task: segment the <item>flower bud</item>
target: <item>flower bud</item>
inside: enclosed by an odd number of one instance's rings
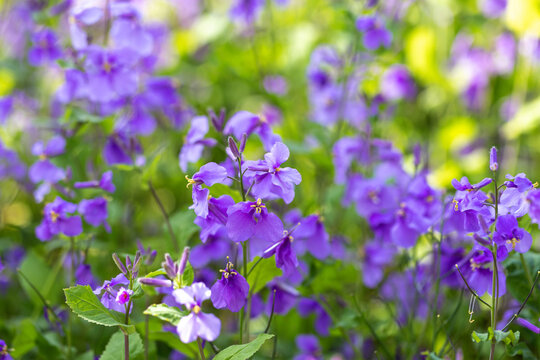
[[[177,275],[179,275],[183,274],[184,271],[189,257],[190,252],[190,248],[189,247],[185,247],[183,251],[181,259],[179,265],[177,273]]]
[[[129,256],[126,256],[126,267],[128,271],[131,271],[132,269],[132,262]]]
[[[247,133],[244,133],[242,136],[240,144],[240,148],[239,149],[240,153],[242,153],[244,152],[247,140]]]
[[[164,270],[165,270],[167,274],[170,279],[174,279],[176,275],[175,266],[175,265],[172,259],[168,253],[166,253],[165,256],[165,261],[161,263]]]
[[[229,148],[232,154],[236,159],[240,159],[241,157],[241,155],[236,143],[233,138],[229,136],[228,138],[228,142]]]
[[[121,260],[116,253],[113,253],[112,256],[114,262],[121,272],[125,275],[127,274],[127,271],[124,265]]]
[[[499,170],[498,169],[497,155],[497,151],[496,147],[492,147],[490,151],[490,170],[495,171]]]
[[[145,262],[146,265],[151,265],[154,261],[156,257],[157,253],[156,249],[155,251],[154,249],[148,256]]]
[[[139,283],[146,285],[157,287],[169,287],[173,286],[171,281],[166,279],[150,278],[141,278],[137,280],[139,281]]]

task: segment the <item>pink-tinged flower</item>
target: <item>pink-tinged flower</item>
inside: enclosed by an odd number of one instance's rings
[[[302,179],[300,174],[296,169],[280,166],[288,159],[290,154],[287,146],[279,142],[274,144],[270,152],[265,154],[265,160],[245,162],[248,168],[247,177],[253,177],[255,183],[252,188],[252,192],[255,197],[269,199],[269,200],[281,198],[288,204],[291,203],[295,195],[294,186],[300,184]]]
[[[233,269],[233,264],[227,260],[226,269],[220,270],[223,276],[211,287],[211,300],[214,306],[219,309],[227,307],[232,312],[237,312],[245,305],[249,291],[249,285],[245,278]]]
[[[207,288],[205,284],[201,282],[197,282],[188,287],[178,289],[173,292],[173,296],[177,302],[185,306],[187,310],[191,312],[188,316],[183,317],[179,322],[177,328],[177,332],[182,342],[186,343],[190,343],[194,341],[198,338],[208,341],[214,341],[219,335],[221,327],[221,322],[215,315],[203,313],[201,307],[203,301],[211,298],[211,290]]]
[[[109,281],[110,280],[105,281],[101,287],[97,288],[93,291],[97,296],[101,296],[101,303],[107,308],[118,312],[125,313],[126,311],[125,306],[117,301],[119,295],[122,289],[126,290],[122,285],[126,286],[129,285],[129,281],[124,274],[120,273],[119,275]],[[130,313],[133,307],[133,306],[129,310]]]
[[[217,143],[217,140],[205,137],[209,130],[208,120],[206,116],[197,116],[192,119],[191,123],[191,127],[187,134],[183,145],[179,155],[179,162],[181,170],[185,172],[187,171],[188,163],[194,163],[199,160],[205,147],[214,147]]]
[[[42,241],[50,240],[54,236],[61,233],[67,236],[76,236],[82,233],[82,222],[80,216],[71,216],[68,214],[75,212],[77,208],[77,205],[65,201],[58,196],[53,202],[46,205],[44,209],[44,217],[40,225],[35,230],[36,236]]]
[[[116,302],[121,305],[124,305],[129,302],[130,299],[132,294],[133,294],[133,291],[125,288],[123,287],[121,287],[116,296]]]
[[[228,216],[226,227],[231,240],[235,242],[241,242],[253,238],[261,241],[269,245],[280,239],[283,233],[283,225],[280,219],[274,214],[269,212],[260,198],[255,202],[240,202],[229,208],[227,212]]]
[[[217,183],[223,183],[227,181],[227,170],[223,167],[213,162],[210,162],[200,168],[198,172],[194,174],[191,180],[186,174],[186,178],[188,182],[188,187],[192,184],[192,194],[193,204],[189,209],[193,209],[196,215],[205,218],[208,216],[209,197],[209,191],[207,188],[203,188],[202,185],[212,186]]]

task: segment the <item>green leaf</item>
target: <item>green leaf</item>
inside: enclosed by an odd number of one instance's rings
[[[520,301],[524,301],[528,294],[531,286],[527,280],[527,277],[525,273],[519,256],[512,256],[505,261],[504,264],[507,274],[507,288],[513,297]],[[529,274],[535,274],[530,276],[534,279],[537,269],[540,269],[540,254],[528,252],[528,253],[523,254],[525,261],[528,267]]]
[[[17,328],[17,332],[13,341],[12,346],[15,349],[12,353],[13,357],[18,358],[22,356],[35,347],[35,343],[37,336],[37,332],[34,325],[32,320],[28,319],[24,319]]]
[[[158,165],[162,157],[164,148],[162,148],[158,150],[159,151],[155,155],[150,164],[150,165],[143,169],[142,178],[145,182],[152,179],[152,178],[158,171]]]
[[[181,277],[181,282],[180,287],[184,287],[189,286],[193,283],[194,279],[194,271],[191,265],[188,260],[185,269]]]
[[[242,200],[241,194],[239,192],[236,188],[236,187],[238,183],[237,182],[233,182],[233,187],[221,184],[215,184],[210,188],[210,192],[211,196],[216,198],[221,196],[224,195],[228,195],[232,197],[235,202],[241,202]]]
[[[155,277],[161,275],[167,275],[166,271],[162,268],[159,269],[154,271],[153,271],[145,275],[144,277],[149,278]]]
[[[189,344],[185,344],[181,342],[177,334],[174,334],[170,332],[158,332],[149,332],[149,340],[156,341],[164,342],[169,346],[186,355],[191,358],[198,358],[198,350],[197,343],[195,342]]]
[[[64,290],[67,305],[80,317],[89,322],[104,326],[119,326],[123,329],[129,332],[134,332],[134,325],[125,325],[120,316],[121,315],[106,309],[88,285],[83,286],[79,285],[65,289]]]
[[[506,347],[506,351],[508,355],[513,357],[519,355],[521,355],[523,360],[537,360],[537,358],[531,351],[525,343],[520,343],[513,346],[508,346]]]
[[[170,323],[176,326],[182,317],[187,316],[189,313],[186,311],[181,311],[177,308],[173,307],[169,307],[168,305],[164,304],[153,304],[147,308],[144,312],[144,314],[153,316]]]
[[[519,331],[514,333],[512,330],[505,332],[498,330],[493,331],[491,327],[488,328],[488,333],[478,333],[474,331],[471,335],[473,341],[478,343],[482,342],[491,341],[495,338],[496,342],[503,342],[508,345],[512,344],[513,345],[517,344],[519,340],[520,335]]]
[[[125,347],[124,341],[125,341],[123,333],[119,331],[114,334],[111,337],[103,353],[100,358],[100,360],[120,360],[124,359],[124,351]],[[143,353],[144,349],[142,341],[140,335],[136,332],[129,335],[129,356],[130,360],[137,360],[142,358]]]
[[[144,291],[141,284],[137,281],[133,283],[133,293],[131,297],[133,299],[137,299],[142,297],[143,295],[144,297]]]
[[[214,358],[214,360],[244,360],[249,358],[253,356],[260,348],[266,341],[274,337],[274,334],[260,334],[258,337],[249,343],[240,345],[233,345],[226,348],[219,352]]]
[[[471,335],[473,341],[477,343],[484,342],[489,340],[489,334],[487,333],[478,333],[475,331],[473,331]]]
[[[266,284],[276,277],[282,276],[282,270],[276,267],[274,257],[269,258],[263,258],[251,272],[247,280],[250,286],[250,292],[254,294],[258,292],[266,286]],[[261,257],[255,257],[254,260],[249,263],[247,267],[249,272]]]

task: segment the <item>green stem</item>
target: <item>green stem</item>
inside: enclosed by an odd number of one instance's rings
[[[197,341],[200,355],[202,360],[206,360],[204,353],[204,348],[203,350],[201,339],[199,338],[197,338]]]
[[[494,332],[496,329],[497,315],[498,303],[499,291],[498,282],[498,272],[497,249],[497,244],[493,243],[492,249],[493,265],[492,290],[492,297],[491,320],[491,327]],[[494,172],[493,176],[495,193],[495,219],[494,223],[497,224],[498,214],[499,190],[497,183],[496,173]],[[495,356],[496,339],[494,337],[491,344],[490,353],[490,360],[493,360]]]
[[[178,242],[177,240],[168,215],[155,189],[151,181],[149,179],[148,181],[148,185],[151,193],[161,212],[165,220],[170,238],[174,248],[175,252],[179,252]]]

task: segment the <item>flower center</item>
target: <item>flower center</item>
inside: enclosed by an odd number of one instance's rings
[[[458,201],[454,199],[452,202],[454,203],[454,209],[455,211],[459,211],[459,203]]]
[[[518,244],[520,240],[515,237],[511,238],[513,239],[507,240],[507,243],[512,245],[512,248],[514,251],[516,244]]]
[[[227,255],[227,261],[225,269],[220,269],[219,271],[224,274],[223,275],[225,279],[228,279],[229,276],[233,276],[237,274],[233,269],[234,264],[229,261],[229,257]]]
[[[434,199],[432,195],[430,195],[426,197],[426,201],[429,203],[433,202]]]
[[[198,314],[201,310],[200,306],[196,305],[195,305],[192,310],[192,312],[195,312],[193,313]]]
[[[60,214],[55,212],[56,211],[51,211],[50,214],[51,219],[53,223],[56,223],[58,218]]]
[[[368,192],[368,196],[374,204],[380,203],[379,202],[379,197],[376,191],[375,190],[371,190]]]
[[[47,155],[45,154],[41,154],[38,156],[40,160],[45,160],[47,159]]]
[[[472,259],[470,259],[470,264],[472,271],[476,271],[479,267],[480,269],[480,265],[477,263]]]
[[[185,177],[185,178],[187,181],[188,182],[186,188],[189,188],[190,184],[191,185],[197,184],[197,181],[189,178],[187,174]]]
[[[103,70],[107,73],[109,73],[111,71],[112,67],[112,65],[107,61],[106,60],[103,64]]]
[[[250,207],[254,208],[256,214],[260,214],[262,213],[262,209],[266,207],[263,203],[262,205],[262,199],[258,198],[255,204],[250,205]]]

